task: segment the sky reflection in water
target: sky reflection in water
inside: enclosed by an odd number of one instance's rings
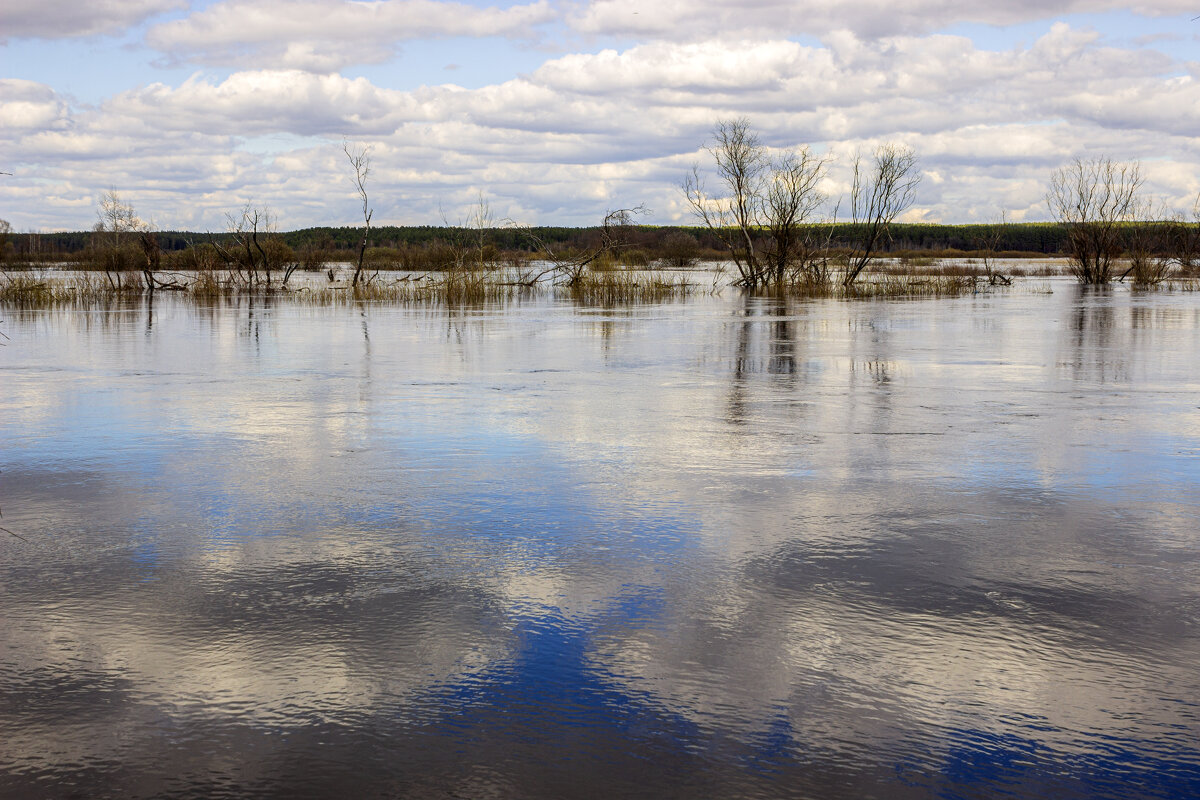
[[[285,301],[196,308],[168,298],[115,311],[4,312],[9,345],[0,352],[3,524],[28,539],[0,541],[0,795],[221,794],[476,796],[1165,797],[1200,796],[1200,502],[1199,297],[1082,292],[1058,283],[1055,292],[894,303],[789,303],[729,296],[602,312],[549,301],[457,312],[396,307],[312,308]]]

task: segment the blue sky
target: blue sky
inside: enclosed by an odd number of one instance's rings
[[[377,224],[421,224],[463,220],[473,199],[484,194],[498,219],[547,224],[595,224],[608,208],[645,204],[650,222],[690,222],[678,185],[692,163],[706,164],[703,145],[716,119],[745,115],[772,148],[810,146],[833,157],[824,189],[833,202],[844,190],[852,153],[891,140],[915,147],[925,174],[910,219],[953,222],[1046,218],[1042,197],[1050,171],[1073,158],[1100,155],[1142,160],[1148,191],[1169,209],[1190,210],[1200,188],[1200,11],[1182,0],[1126,7],[1104,2],[970,2],[851,0],[835,3],[753,0],[736,5],[700,0],[485,3],[430,0],[217,0],[201,4],[178,0],[8,0],[0,11],[0,171],[0,216],[20,231],[91,227],[100,193],[111,187],[162,228],[222,229],[226,214],[248,203],[270,207],[282,228],[354,223],[357,209],[341,141],[372,147],[373,170],[369,185]]]

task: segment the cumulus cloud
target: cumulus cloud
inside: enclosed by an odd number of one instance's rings
[[[579,32],[596,35],[648,37],[676,40],[730,36],[822,35],[837,30],[848,30],[861,37],[874,38],[927,33],[962,23],[1005,25],[1080,12],[1095,13],[1129,6],[1116,0],[1089,2],[1082,0],[1018,0],[1006,4],[973,0],[949,4],[941,0],[912,0],[900,4],[886,0],[850,0],[834,3],[805,0],[755,0],[734,4],[717,0],[664,0],[650,5],[637,0],[592,0],[570,15],[569,24]],[[1181,0],[1160,0],[1135,6],[1136,13],[1154,15],[1194,13],[1194,5]]]
[[[377,0],[373,2],[339,0],[225,0],[185,18],[157,25],[148,32],[146,42],[173,60],[247,67],[293,68],[322,72],[336,71],[352,63],[379,63],[392,57],[399,43],[415,39],[494,36],[532,38],[535,27],[552,20],[558,15],[547,0],[506,7],[481,8],[463,3],[432,0]]]
[[[339,143],[343,135],[375,144],[375,205],[379,222],[429,223],[485,191],[499,217],[566,224],[593,224],[609,206],[645,203],[662,222],[688,218],[675,187],[693,161],[705,162],[702,145],[717,118],[746,115],[770,147],[808,143],[835,156],[828,187],[835,195],[846,190],[848,154],[888,140],[916,147],[928,178],[921,186],[916,213],[931,221],[987,220],[1005,208],[1015,217],[1044,218],[1041,200],[1048,171],[1076,155],[1106,153],[1119,158],[1152,158],[1175,167],[1153,172],[1153,189],[1178,204],[1194,193],[1200,158],[1200,90],[1195,68],[1155,51],[1107,47],[1097,34],[1058,24],[1028,47],[1002,51],[983,50],[964,37],[940,35],[869,40],[839,31],[815,46],[781,39],[660,42],[553,59],[526,75],[473,89],[447,85],[400,91],[360,78],[299,70],[247,70],[219,79],[200,73],[176,86],[158,83],[120,93],[94,108],[71,109],[50,87],[21,81],[0,81],[0,145],[22,175],[35,170],[63,198],[115,186],[151,193],[159,220],[218,225],[225,210],[248,198],[268,199],[288,228],[354,219]],[[40,225],[73,218],[78,210],[61,204],[54,213],[26,203],[18,192],[35,189],[21,180],[0,183],[0,195]],[[344,211],[326,200],[347,195]]]
[[[380,88],[363,78],[350,79],[337,75],[319,75],[297,70],[238,72],[219,83],[212,83],[198,73],[176,88],[159,83],[119,94],[106,104],[106,111],[126,117],[151,120],[165,130],[196,130],[245,136],[279,132],[307,135],[322,134],[337,135],[343,132],[370,133],[391,132],[400,114],[406,110],[411,114],[420,102],[414,95]]]
[[[0,41],[7,38],[35,38],[56,39],[117,32],[140,23],[157,14],[186,7],[184,0],[92,0],[84,4],[73,0],[6,0],[0,7]]]
[[[66,124],[69,112],[67,103],[48,86],[30,81],[11,79],[0,79],[0,128],[14,132],[51,130],[61,128]]]

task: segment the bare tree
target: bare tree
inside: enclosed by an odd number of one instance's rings
[[[488,260],[488,233],[494,225],[494,217],[490,205],[480,190],[468,220],[468,224],[473,234],[474,253],[477,268],[483,270]]]
[[[275,272],[283,272],[278,286],[285,288],[289,278],[300,265],[294,253],[278,234],[276,219],[268,208],[258,208],[248,201],[238,213],[226,213],[227,227],[231,240],[227,245],[214,241],[213,246],[221,258],[231,267],[233,280],[247,286],[264,285],[269,291],[273,286]]]
[[[256,208],[248,201],[237,214],[226,213],[227,229],[232,238],[234,246],[232,250],[222,249],[240,281],[248,286],[258,284],[262,249],[258,241],[259,226],[269,227],[268,214]],[[270,286],[270,275],[268,271],[266,278],[267,285]]]
[[[365,252],[368,242],[370,226],[373,211],[370,207],[366,185],[371,169],[370,146],[358,145],[352,146],[349,142],[344,140],[343,149],[349,161],[354,172],[352,182],[361,200],[364,223],[362,238],[360,244],[357,264],[352,281],[352,287],[357,287],[363,267]]]
[[[1157,285],[1168,278],[1172,264],[1172,258],[1167,251],[1171,223],[1167,221],[1168,211],[1151,198],[1139,197],[1134,199],[1129,213],[1130,221],[1121,228],[1128,267],[1119,277],[1118,282],[1130,276],[1135,286],[1145,287]]]
[[[864,156],[860,153],[855,156],[849,207],[852,242],[852,247],[843,281],[844,286],[851,286],[872,260],[889,235],[890,224],[914,203],[916,190],[921,178],[916,154],[909,146],[893,143],[886,143],[874,148],[869,165],[864,163]]]
[[[162,277],[159,273],[162,252],[152,223],[141,220],[130,203],[126,202],[114,189],[110,189],[101,195],[97,212],[97,222],[94,229],[103,243],[99,256],[111,289],[123,288],[121,274],[126,270],[135,269],[137,247],[130,242],[131,235],[136,234],[136,243],[140,246],[142,258],[141,270],[145,289],[152,291],[159,289],[182,289],[187,287],[175,277]]]
[[[138,217],[132,205],[124,201],[113,187],[101,195],[97,211],[97,222],[93,229],[102,240],[102,248],[99,254],[103,270],[111,288],[116,290],[121,284],[121,274],[125,269],[134,267],[128,262],[126,246],[129,235],[144,229],[145,225]]]
[[[1193,276],[1200,271],[1200,194],[1198,194],[1191,211],[1190,219],[1182,214],[1175,214],[1165,226],[1164,237],[1164,248],[1169,259],[1176,264],[1183,275]]]
[[[713,157],[721,190],[717,195],[709,195],[698,166],[684,180],[682,190],[694,213],[724,245],[738,270],[740,285],[750,287],[783,282],[806,258],[811,249],[804,235],[804,226],[810,216],[826,199],[817,189],[828,160],[815,156],[807,147],[785,152],[773,160],[746,118],[717,121],[708,150]]]
[[[514,282],[521,285],[533,286],[547,276],[562,285],[571,286],[577,285],[584,277],[589,266],[605,255],[611,255],[629,246],[627,239],[628,230],[636,217],[647,212],[643,206],[609,211],[604,218],[599,244],[581,253],[562,253],[555,245],[539,235],[530,226],[521,229],[539,255],[544,266],[540,270],[518,276]]]
[[[1004,229],[1007,224],[1007,212],[1002,210],[998,220],[987,225],[982,235],[982,256],[985,272],[985,276],[990,286],[1003,285],[1007,286],[1012,284],[1012,278],[1003,274],[998,267],[998,257]]]
[[[112,247],[117,247],[124,243],[125,234],[139,230],[144,226],[131,204],[125,202],[113,187],[101,195],[97,212],[98,221],[96,230],[105,233],[108,242]]]
[[[1082,284],[1107,284],[1113,277],[1112,263],[1123,251],[1121,224],[1132,219],[1138,207],[1138,194],[1143,182],[1138,162],[1116,162],[1106,156],[1092,159],[1078,158],[1053,173],[1046,201],[1052,214],[1066,230],[1073,272]]]
[[[698,166],[694,166],[691,174],[684,180],[683,191],[695,214],[725,245],[740,274],[739,283],[750,288],[762,282],[765,271],[755,249],[765,170],[769,167],[765,148],[744,117],[732,120],[719,120],[712,131],[712,142],[707,148],[715,160],[718,179],[725,193],[714,197],[708,196]]]
[[[828,160],[815,155],[805,146],[784,154],[771,165],[762,205],[765,226],[770,235],[769,247],[764,254],[770,278],[779,284],[796,272],[811,271],[814,260],[814,248],[810,233],[805,223],[826,200],[825,195],[816,188],[824,173]]]
[[[481,190],[465,218],[460,216],[456,224],[450,221],[444,209],[440,209],[444,229],[442,233],[443,240],[451,255],[455,268],[462,269],[471,265],[477,269],[482,270],[487,266],[489,249],[488,244],[489,233],[495,223],[490,205]]]

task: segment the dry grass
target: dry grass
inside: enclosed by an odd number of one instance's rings
[[[616,270],[610,271],[585,273],[579,281],[567,286],[560,287],[565,294],[578,303],[603,307],[629,303],[659,303],[686,297],[694,291],[695,285],[678,276],[674,277],[668,276]]]
[[[1133,285],[1135,291],[1147,292],[1151,291],[1186,292],[1196,292],[1200,291],[1200,278],[1193,278],[1176,277],[1151,285]]]
[[[803,276],[784,285],[769,288],[766,292],[794,298],[827,299],[926,298],[953,297],[969,294],[985,289],[991,289],[983,279],[974,275],[945,275],[876,273],[865,273],[849,287],[843,285],[836,273],[828,275],[823,279]]]
[[[237,288],[221,272],[209,269],[198,271],[193,282],[189,285],[188,290],[191,296],[197,299],[214,299],[234,296],[237,292]]]
[[[911,258],[894,261],[883,261],[867,271],[876,274],[911,276],[970,276],[987,277],[987,264],[982,260],[943,260]],[[1043,259],[1037,262],[1026,261],[1021,263],[1005,262],[993,257],[992,262],[992,270],[1011,277],[1050,276],[1064,274],[1067,266],[1060,260]]]
[[[305,303],[326,304],[369,302],[415,303],[453,305],[468,305],[507,302],[527,292],[527,287],[501,281],[492,273],[469,270],[450,270],[440,274],[390,280],[375,279],[355,287],[343,286],[331,286],[316,288],[304,288],[291,292],[292,296]]]
[[[857,281],[853,285],[843,288],[841,296],[850,299],[874,298],[955,297],[976,292],[980,287],[980,283],[975,276],[961,275],[930,275],[926,276],[906,275],[880,275]]]
[[[122,274],[111,279],[101,273],[88,271],[71,273],[69,279],[38,272],[0,273],[0,301],[13,306],[27,308],[94,302],[140,296],[143,290],[139,275]]]
[[[692,283],[688,276],[616,268],[584,272],[580,279],[569,285],[542,282],[531,285],[513,279],[511,271],[456,269],[413,277],[375,278],[354,287],[343,284],[312,285],[289,288],[246,285],[220,270],[202,270],[189,276],[186,291],[170,293],[201,303],[269,295],[305,304],[322,305],[352,304],[361,302],[460,306],[505,303],[550,293],[586,306],[609,307],[622,304],[662,303],[717,289],[716,285]],[[783,286],[769,290],[789,297],[849,299],[953,297],[985,289],[985,282],[973,274],[895,274],[891,272],[864,274],[853,286],[843,287],[836,272],[817,278],[801,276]],[[0,275],[0,302],[24,308],[126,301],[147,294],[136,272],[115,283],[102,273],[84,272],[42,274],[25,272]],[[1194,292],[1195,281],[1172,281],[1168,288]]]

